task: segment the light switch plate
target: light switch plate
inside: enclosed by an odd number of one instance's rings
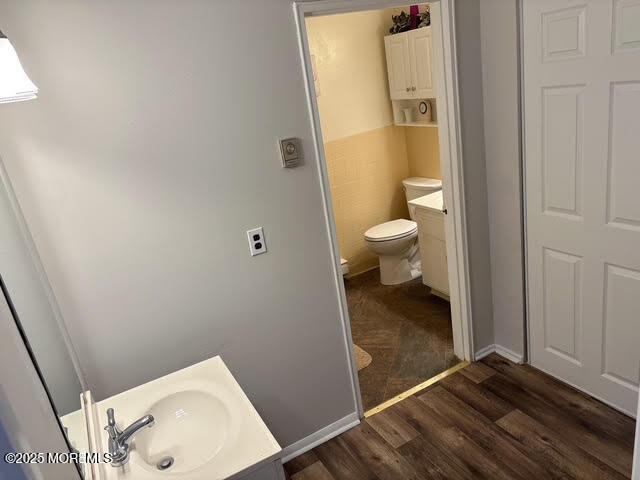
[[[280,151],[282,162],[282,166],[286,168],[291,168],[299,165],[303,155],[302,152],[302,147],[301,140],[297,138],[280,139]]]
[[[259,255],[267,252],[267,248],[262,227],[258,227],[247,231],[247,235],[249,243],[251,256]]]

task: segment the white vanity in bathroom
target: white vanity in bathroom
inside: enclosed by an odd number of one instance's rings
[[[421,258],[423,283],[431,288],[431,293],[449,301],[449,287],[443,207],[443,194],[441,190],[409,201],[410,206],[415,207],[414,213],[418,228],[418,236]]]
[[[192,480],[283,480],[285,476],[280,458],[281,448],[221,358],[218,356],[157,379],[96,403],[84,402],[83,411],[87,420],[88,444],[94,447],[89,449],[103,454],[109,452],[109,436],[104,429],[108,422],[106,410],[112,408],[119,430],[123,430],[138,419],[147,415],[153,415],[152,426],[140,429],[131,440],[129,459],[123,466],[115,467],[107,463],[94,465],[86,479],[95,480],[156,480],[169,479]]]

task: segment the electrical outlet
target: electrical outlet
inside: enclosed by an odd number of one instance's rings
[[[267,252],[267,248],[262,227],[259,227],[254,229],[247,231],[247,235],[249,243],[251,256],[259,255]]]

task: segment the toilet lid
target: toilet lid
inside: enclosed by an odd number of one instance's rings
[[[368,229],[365,233],[365,239],[371,241],[385,241],[402,238],[411,235],[417,231],[417,223],[413,221],[404,219],[399,219],[380,224]]]

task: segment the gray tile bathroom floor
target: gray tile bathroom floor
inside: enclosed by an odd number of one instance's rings
[[[359,379],[364,409],[368,410],[453,366],[459,362],[454,353],[449,303],[431,294],[429,288],[422,284],[421,278],[397,286],[384,286],[379,283],[379,270],[375,269],[345,281],[354,342],[373,357],[369,366],[359,371]]]

